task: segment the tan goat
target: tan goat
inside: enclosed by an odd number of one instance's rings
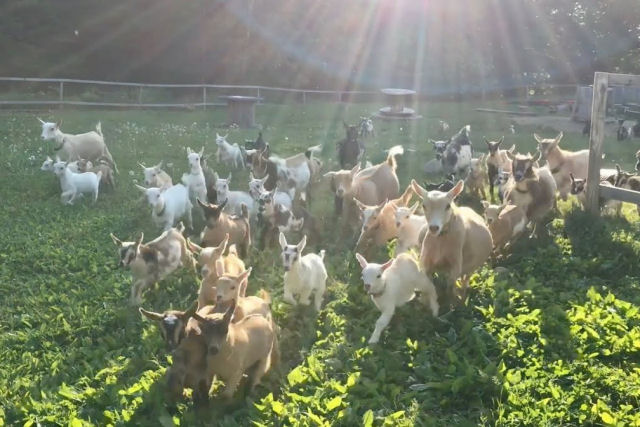
[[[223,380],[225,384],[225,388],[221,395],[228,398],[233,396],[244,374],[251,369],[250,378],[250,388],[252,392],[272,365],[272,356],[276,350],[273,346],[276,342],[273,323],[261,315],[249,315],[236,323],[232,323],[231,319],[235,309],[234,302],[225,313],[214,313],[207,315],[196,313],[193,318],[197,324],[189,325],[186,336],[202,336],[206,344],[207,360],[206,358],[207,373],[205,377],[209,382],[203,385],[202,389],[209,390],[213,376]]]
[[[567,200],[567,196],[570,194],[571,186],[570,174],[577,178],[586,178],[588,170],[589,150],[587,149],[574,152],[561,149],[559,145],[564,133],[560,132],[555,138],[548,139],[544,139],[536,134],[533,135],[538,144],[538,150],[546,161],[557,186],[557,190],[562,200]]]
[[[335,192],[336,206],[336,213],[344,216],[346,225],[353,227],[357,224],[359,216],[359,210],[356,205],[355,199],[365,205],[372,206],[378,205],[387,200],[395,199],[399,193],[399,183],[396,173],[397,164],[394,157],[404,152],[402,146],[395,146],[390,149],[386,160],[379,164],[360,170],[359,164],[350,171],[344,170],[328,172],[323,176],[330,179],[331,190]],[[346,212],[342,213],[343,207]]]
[[[486,195],[484,187],[486,182],[489,180],[485,161],[485,155],[482,155],[478,158],[473,158],[472,157],[468,174],[465,180],[465,186],[470,194],[478,198],[486,199]]]
[[[493,244],[495,250],[500,250],[509,243],[516,237],[525,230],[528,221],[523,210],[515,205],[492,205],[485,201],[481,201],[485,211],[485,218],[492,236]]]
[[[534,223],[534,228],[532,234],[533,236],[541,226],[546,215],[554,208],[557,188],[555,180],[548,167],[536,167],[538,156],[534,158],[529,154],[525,155],[508,153],[513,161],[513,172],[512,179],[514,184],[506,197],[507,203],[513,204],[521,208],[525,213],[528,220]]]
[[[164,312],[160,313],[148,311],[141,307],[139,309],[140,313],[150,320],[156,322],[166,343],[168,349],[172,350],[176,348],[184,338],[187,323],[189,319],[197,309],[197,303],[194,303],[190,308],[184,311],[174,310],[165,310]]]
[[[227,234],[229,235],[229,243],[237,245],[241,257],[245,258],[248,254],[248,250],[251,244],[249,217],[247,206],[242,204],[242,216],[233,216],[222,211],[227,202],[225,201],[218,205],[203,202],[197,198],[197,203],[203,208],[207,224],[201,235],[201,243],[203,247],[216,246],[222,242]]]
[[[423,208],[427,222],[428,228],[422,243],[420,259],[425,272],[431,274],[438,272],[444,273],[447,278],[447,291],[449,302],[452,302],[457,280],[460,279],[462,284],[462,301],[465,300],[471,274],[483,264],[490,256],[493,245],[490,231],[481,216],[468,207],[458,207],[453,200],[463,191],[464,182],[460,181],[448,192],[432,191],[428,192],[412,179],[412,186],[415,192],[422,197]]]

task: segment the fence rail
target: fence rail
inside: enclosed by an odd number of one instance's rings
[[[47,106],[52,105],[121,107],[148,108],[200,108],[205,109],[210,106],[226,105],[223,101],[211,102],[211,98],[217,99],[221,95],[227,95],[235,91],[259,97],[268,102],[274,102],[279,98],[276,94],[289,99],[293,96],[299,103],[305,103],[321,96],[330,96],[332,100],[340,102],[346,99],[352,100],[358,96],[366,97],[379,96],[379,92],[367,91],[345,91],[306,89],[298,89],[257,85],[184,84],[137,83],[59,78],[0,77],[0,85],[11,86],[23,84],[28,85],[49,85],[50,99],[6,99],[0,89],[0,106],[8,106],[12,105],[21,106]],[[87,92],[69,96],[69,88],[73,86],[82,85],[85,89],[97,86],[117,88],[126,90],[138,88],[133,100],[127,93],[120,93],[116,96],[127,98],[125,102],[119,101],[115,102],[103,99],[97,100],[87,100],[79,99]],[[180,102],[143,102],[143,92],[146,88],[147,93],[152,90],[193,90],[188,101]],[[24,93],[8,90],[5,94],[28,97]],[[99,94],[92,97],[100,97]]]

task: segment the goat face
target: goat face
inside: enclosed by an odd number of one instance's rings
[[[188,153],[187,157],[188,163],[191,169],[191,172],[196,172],[200,170],[201,170],[201,161],[204,150],[204,146],[199,153],[192,151],[188,146],[187,151]]]
[[[198,322],[198,327],[192,331],[197,335],[202,335],[207,346],[207,354],[210,356],[214,356],[218,353],[225,343],[229,328],[229,324],[235,309],[235,298],[228,309],[225,313],[215,313],[205,316],[207,317],[200,316],[197,312],[193,314],[193,318]]]
[[[350,171],[345,170],[328,172],[323,176],[331,179],[330,184],[332,190],[338,198],[342,198],[346,194],[348,194],[351,190],[354,176],[358,173],[360,169],[359,164]]]
[[[302,239],[297,245],[290,245],[287,243],[285,235],[280,231],[279,237],[279,241],[282,251],[281,256],[283,263],[284,270],[288,272],[291,268],[293,264],[299,260],[301,256],[303,250],[306,245],[306,234]]]
[[[124,242],[118,239],[115,235],[111,234],[110,235],[114,244],[118,247],[119,253],[119,261],[118,266],[124,268],[130,266],[135,260],[137,258],[144,235],[142,232],[138,240],[134,242]]]
[[[495,157],[499,150],[500,146],[503,142],[504,140],[504,136],[497,141],[490,141],[485,138],[485,143],[487,144],[488,152],[490,157]]]
[[[388,260],[385,264],[368,263],[364,257],[358,253],[356,253],[356,257],[362,269],[362,278],[365,292],[370,295],[375,295],[384,291],[385,284],[381,277],[383,273],[392,263],[394,259]]]
[[[49,157],[47,157],[47,158],[43,163],[40,169],[42,171],[53,172],[54,170],[54,160]]]
[[[54,172],[56,176],[60,177],[64,174],[67,167],[67,163],[59,161],[53,164],[53,172]]]
[[[508,171],[504,171],[500,168],[496,177],[495,182],[498,186],[506,184],[511,176],[511,173]]]
[[[258,199],[258,212],[262,215],[269,215],[273,214],[274,205],[275,189],[271,192],[267,191],[263,191],[260,195]]]
[[[529,153],[526,155],[517,154],[515,155],[509,155],[513,162],[512,166],[514,179],[516,182],[520,182],[531,175],[533,170],[534,164],[538,159],[540,157],[533,158]]]
[[[208,222],[215,224],[218,220],[228,200],[224,200],[220,205],[206,203],[196,198],[197,203],[203,208],[205,217]]]
[[[500,205],[493,205],[488,202],[483,200],[481,201],[484,211],[483,215],[487,224],[491,224],[498,219],[498,217],[504,206]]]
[[[429,225],[429,233],[436,235],[440,235],[445,226],[448,224],[451,218],[454,199],[461,193],[464,187],[464,181],[460,181],[450,190],[446,193],[439,191],[427,191],[423,188],[413,179],[412,186],[417,194],[423,198],[422,204],[426,220]]]
[[[408,220],[415,212],[419,205],[418,201],[410,207],[396,206],[395,213],[396,228],[400,228],[404,222]]]
[[[362,228],[361,232],[364,233],[373,228],[377,226],[378,217],[383,209],[387,202],[386,200],[381,204],[377,206],[367,206],[361,203],[356,200],[356,204],[357,204],[362,214]]]
[[[265,182],[269,178],[265,177],[261,179],[254,178],[252,174],[249,183],[249,192],[254,200],[258,200],[261,194],[265,191],[264,186]]]
[[[57,131],[59,131],[59,123],[45,122],[39,119],[42,125],[42,132],[41,136],[42,140],[48,140],[55,139],[56,137]]]
[[[169,350],[172,350],[178,347],[178,346],[185,336],[185,329],[188,320],[195,311],[198,303],[194,303],[191,308],[186,311],[168,310],[162,313],[159,313],[148,311],[142,308],[139,308],[140,313],[149,319],[157,323],[160,329],[161,334]]]
[[[239,289],[244,285],[251,273],[252,267],[237,276],[227,275],[220,276],[216,283],[216,295],[217,303],[227,303],[237,298]]]
[[[228,143],[226,139],[228,136],[228,134],[227,134],[223,136],[216,133],[216,144],[219,146],[223,146]]]
[[[146,167],[140,163],[138,164],[143,168],[144,180],[145,185],[150,186],[156,184],[156,178],[161,171],[162,161],[158,165],[151,167]]]
[[[563,137],[563,132],[561,132],[554,138],[544,139],[534,133],[534,137],[538,144],[538,150],[541,154],[542,159],[547,159],[548,155],[552,151],[558,146],[560,142]]]
[[[230,185],[232,175],[230,173],[227,179],[217,178],[216,181],[215,186],[218,196],[222,199],[226,199],[227,195],[229,191],[229,183]]]
[[[344,122],[344,126],[346,134],[346,139],[349,141],[353,141],[357,139],[358,135],[358,127],[354,125],[348,125]]]
[[[578,178],[578,179],[574,178],[573,174],[570,174],[571,184],[571,188],[570,193],[574,195],[575,195],[582,193],[585,189],[586,181],[587,180]]]
[[[439,160],[441,159],[443,155],[446,150],[449,141],[437,141],[429,139],[429,141],[434,147],[434,148],[436,155],[436,159]]]

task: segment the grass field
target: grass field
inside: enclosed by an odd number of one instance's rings
[[[3,113],[0,122],[0,297],[0,425],[65,424],[74,425],[306,425],[640,425],[640,241],[640,229],[635,207],[626,206],[624,219],[588,217],[568,203],[560,205],[563,215],[550,223],[551,237],[535,241],[520,240],[511,255],[496,264],[508,270],[498,275],[488,265],[474,277],[468,306],[433,320],[417,301],[400,308],[377,346],[365,345],[379,313],[361,288],[360,271],[351,253],[352,241],[335,231],[328,188],[316,191],[311,210],[324,221],[329,287],[323,310],[317,315],[310,309],[294,308],[282,302],[282,273],[278,251],[252,252],[249,263],[253,268],[249,293],[265,287],[274,297],[273,311],[281,328],[282,364],[268,375],[254,397],[240,392],[231,403],[213,399],[208,407],[197,408],[188,400],[170,409],[163,402],[163,377],[170,360],[157,329],[128,304],[130,274],[117,268],[117,255],[108,233],[129,239],[143,230],[148,240],[160,233],[150,223],[149,208],[140,202],[132,180],[142,178],[137,161],[174,163],[168,170],[175,180],[186,170],[185,146],[213,152],[215,131],[223,132],[224,112],[70,111],[39,114],[44,119],[63,119],[66,132],[86,131],[101,119],[105,137],[120,170],[116,192],[101,194],[95,207],[85,201],[70,207],[60,204],[57,179],[38,168],[54,145],[40,140],[40,127],[33,113]],[[427,137],[433,137],[438,117],[448,120],[455,130],[469,122],[475,147],[483,151],[482,135],[495,139],[507,131],[509,119],[498,115],[480,115],[471,104],[428,104],[417,107],[425,118],[408,125],[376,122],[377,137],[367,142],[369,158],[374,164],[385,157],[383,149],[399,143],[412,150],[399,159],[399,175],[403,188],[412,177],[422,178],[422,163],[433,156]],[[275,153],[289,155],[311,145],[324,144],[325,167],[335,168],[333,142],[342,137],[342,118],[353,122],[376,107],[364,106],[309,105],[259,107],[257,116]],[[146,309],[185,308],[195,299],[198,285],[191,274],[181,270],[144,295]],[[630,170],[638,143],[609,140],[605,144],[606,162],[619,162]],[[523,152],[534,150],[533,130],[551,136],[555,130],[526,128],[506,138]],[[577,135],[565,135],[564,148],[586,148],[587,138]],[[255,131],[230,130],[229,140],[236,143],[255,136]],[[246,174],[233,173],[235,188],[246,186]],[[219,174],[226,175],[226,168],[214,165]]]

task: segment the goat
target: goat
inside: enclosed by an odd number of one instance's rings
[[[504,198],[511,188],[514,183],[511,179],[512,174],[511,172],[502,170],[503,169],[499,169],[496,178],[495,185],[497,185],[498,191],[499,200],[503,203]]]
[[[144,236],[143,232],[135,242],[122,242],[115,235],[110,234],[113,241],[119,249],[119,267],[130,268],[133,279],[130,302],[139,306],[142,300],[142,293],[148,287],[162,280],[181,266],[187,266],[195,272],[195,262],[187,246],[186,241],[182,234],[185,230],[181,222],[177,228],[171,228],[152,241],[145,244],[142,243]]]
[[[207,201],[210,203],[218,203],[217,196],[217,192],[215,187],[216,183],[216,174],[212,168],[208,164],[208,160],[212,154],[201,156],[201,166],[205,180],[205,183],[207,191]]]
[[[618,141],[622,141],[628,139],[630,139],[632,134],[632,128],[631,128],[624,126],[625,119],[618,119],[618,127],[616,132],[616,136]]]
[[[622,188],[631,190],[636,191],[640,191],[640,176],[627,173],[622,171],[619,165],[616,165],[617,174],[615,180],[615,186]],[[640,215],[640,204],[638,204],[637,207],[638,214]]]
[[[253,212],[254,208],[254,200],[249,192],[237,191],[231,191],[229,187],[232,177],[231,172],[226,179],[219,178],[217,174],[215,174],[215,185],[217,196],[217,203],[227,202],[225,206],[225,211],[232,214],[241,215],[241,205],[243,204],[247,206],[249,212]]]
[[[520,207],[513,205],[492,205],[486,201],[482,201],[485,219],[487,223],[492,236],[494,250],[500,250],[509,243],[517,236],[525,230],[528,221],[524,212]]]
[[[306,245],[307,238],[305,234],[301,241],[296,245],[289,245],[282,231],[279,235],[279,242],[282,250],[281,255],[285,271],[284,278],[284,300],[293,305],[298,304],[293,295],[299,295],[299,302],[303,305],[309,305],[311,301],[309,297],[313,294],[315,307],[318,312],[320,310],[324,293],[326,289],[326,281],[328,276],[323,261],[325,253],[323,249],[319,254],[311,253],[302,256],[302,252]]]
[[[96,130],[81,134],[76,135],[63,133],[60,129],[61,121],[57,123],[45,122],[39,118],[38,119],[42,125],[42,131],[41,138],[44,140],[54,140],[58,145],[54,150],[63,153],[65,158],[70,161],[83,158],[93,161],[104,159],[112,166],[114,170],[118,173],[117,167],[104,141],[100,121],[96,126]]]
[[[177,184],[167,188],[166,187],[160,188],[154,187],[146,188],[136,184],[136,188],[145,193],[148,202],[152,207],[152,220],[157,227],[162,227],[165,232],[176,224],[181,218],[186,218],[187,226],[192,230],[193,224],[191,212],[192,206],[187,188],[181,184]]]
[[[446,135],[447,132],[449,132],[450,126],[448,123],[442,120],[438,120],[438,131],[439,135],[443,136]]]
[[[570,192],[571,181],[569,175],[572,174],[578,178],[586,178],[588,169],[589,155],[589,150],[587,149],[575,152],[564,150],[558,146],[563,136],[563,132],[561,132],[554,138],[548,139],[544,139],[535,134],[533,134],[538,144],[538,148],[543,159],[545,159],[556,183],[557,189],[562,200],[567,200],[567,197]]]
[[[163,162],[161,161],[156,165],[151,167],[147,167],[142,163],[138,162],[138,164],[143,170],[144,178],[144,182],[145,186],[150,187],[156,187],[160,188],[165,187],[171,187],[173,184],[171,177],[162,169]]]
[[[404,150],[402,146],[398,145],[391,148],[388,153],[386,161],[374,166],[360,170],[360,166],[356,165],[352,170],[344,170],[328,172],[323,176],[330,179],[331,188],[335,195],[335,211],[337,215],[342,214],[343,206],[346,202],[345,224],[352,225],[356,223],[359,215],[354,199],[368,206],[378,205],[385,200],[390,200],[399,196],[399,184],[396,172],[397,166],[395,156],[403,154]]]
[[[140,313],[150,320],[157,323],[167,347],[170,350],[174,350],[180,343],[184,339],[186,326],[189,319],[196,310],[197,306],[194,302],[190,308],[184,311],[174,310],[165,310],[164,312],[160,313],[148,311],[141,307],[139,309]]]
[[[346,134],[345,138],[337,142],[336,146],[339,162],[341,169],[345,169],[348,167],[353,167],[360,163],[365,151],[364,143],[358,139],[358,127],[354,125],[349,125],[345,122],[343,122],[344,129]]]
[[[447,175],[452,174],[459,175],[465,175],[469,168],[473,153],[473,148],[470,139],[470,125],[466,125],[455,135],[447,142],[446,147],[441,158],[443,172]]]
[[[428,303],[433,317],[437,317],[439,309],[435,287],[427,275],[421,272],[415,259],[410,254],[403,254],[391,259],[384,264],[368,263],[362,255],[356,252],[356,257],[362,269],[362,278],[365,290],[381,313],[375,324],[375,328],[368,342],[370,344],[378,343],[381,333],[389,324],[397,307],[402,306],[414,298],[416,289],[421,292],[421,299]]]
[[[270,192],[265,188],[265,183],[269,177],[265,177],[261,179],[255,178],[251,172],[250,174],[249,189],[249,193],[254,201],[259,201],[261,196],[266,192]],[[280,204],[288,208],[292,208],[292,200],[288,193],[280,191],[274,188],[270,189],[276,192],[270,191],[275,195],[273,196],[275,203]]]
[[[250,380],[250,390],[253,391],[272,364],[272,359],[278,352],[276,334],[273,322],[260,315],[250,315],[235,323],[230,322],[236,306],[234,302],[225,313],[214,313],[202,316],[199,311],[191,318],[194,322],[188,326],[187,337],[203,338],[205,345],[206,363],[207,371],[202,384],[198,384],[197,390],[204,390],[209,391],[213,377],[217,377],[225,382],[225,388],[221,395],[226,398],[232,397],[244,374],[251,369]],[[184,365],[192,360],[190,351],[178,360]],[[182,367],[176,371],[178,379],[187,377],[184,373],[189,371]],[[182,391],[180,386],[182,382],[174,380],[170,383],[179,385],[171,388]],[[195,351],[201,351],[201,346],[195,346]],[[201,391],[198,397],[202,397]],[[201,360],[196,356],[197,361]]]
[[[54,173],[59,178],[62,191],[61,196],[61,200],[63,204],[72,204],[77,197],[85,193],[90,193],[93,197],[93,203],[97,201],[99,190],[99,184],[102,174],[101,170],[97,174],[92,172],[79,173],[75,173],[70,170],[65,162],[57,161],[53,166]]]
[[[218,163],[231,164],[236,168],[245,169],[244,157],[241,149],[237,143],[231,144],[226,140],[229,134],[222,136],[216,133],[216,143],[217,147],[216,158]]]
[[[256,140],[255,141],[249,140],[245,140],[245,153],[246,151],[247,155],[249,150],[256,150],[261,151],[265,148],[267,144],[264,140],[263,135],[264,134],[260,131]],[[250,162],[247,156],[247,163],[251,163]]]
[[[424,188],[430,191],[436,190],[446,192],[453,188],[457,182],[454,174],[450,174],[450,175],[443,178],[441,182],[437,183],[427,182],[424,183]]]
[[[50,172],[54,173],[54,164],[55,162],[51,157],[47,156],[47,157],[43,162],[40,169],[41,171]]]
[[[512,152],[516,149],[514,144],[509,150],[500,149],[500,145],[504,142],[504,136],[497,141],[490,141],[484,137],[484,140],[488,149],[488,155],[486,158],[489,186],[489,192],[491,201],[494,201],[494,186],[500,170],[511,174],[512,163],[506,152]]]
[[[415,213],[419,205],[418,201],[410,207],[398,206],[394,204],[395,212],[395,217],[397,232],[397,241],[395,251],[396,255],[403,253],[413,248],[418,248],[421,242],[419,239],[420,230],[427,224],[426,219],[423,215],[416,215]]]
[[[207,200],[207,187],[201,163],[202,156],[204,151],[204,146],[199,153],[193,151],[187,146],[187,157],[191,172],[183,174],[181,181],[188,188],[189,196],[193,206],[196,199]]]
[[[471,159],[471,161],[468,174],[465,180],[465,186],[468,190],[470,194],[477,198],[486,199],[486,196],[484,188],[485,182],[489,180],[485,163],[485,156],[481,154],[480,158]]]
[[[446,193],[435,191],[428,192],[413,179],[411,183],[414,190],[422,199],[422,205],[428,227],[422,243],[420,258],[422,267],[428,275],[438,271],[443,272],[447,278],[447,291],[449,302],[453,296],[456,282],[460,278],[462,285],[462,302],[465,299],[471,274],[477,269],[489,258],[493,246],[491,234],[482,217],[468,207],[458,207],[453,200],[463,191],[464,181],[460,180],[453,189]]]
[[[116,188],[115,187],[115,178],[113,170],[109,164],[101,160],[95,166],[91,161],[84,159],[79,160],[75,161],[79,173],[90,172],[96,173],[101,172],[101,176],[100,183],[103,187],[107,186],[112,189]]]
[[[369,117],[360,117],[359,130],[359,136],[363,138],[366,137],[371,136],[375,136],[374,129],[373,120]]]
[[[260,248],[266,248],[271,246],[272,242],[275,242],[279,232],[285,233],[306,231],[312,241],[316,243],[320,241],[320,233],[318,229],[316,221],[309,211],[302,207],[289,208],[279,203],[274,203],[273,193],[266,192],[261,195],[260,199],[259,223],[261,225]]]
[[[576,178],[570,173],[571,183],[571,194],[576,196],[584,209],[586,206],[586,179]],[[600,197],[599,201],[600,209],[606,214],[613,212],[615,215],[620,216],[622,207],[622,202],[614,199],[608,200]],[[600,180],[600,185],[613,186],[613,184],[606,180]]]
[[[534,158],[530,154],[524,155],[508,153],[513,162],[513,167],[512,183],[508,184],[511,188],[505,198],[509,204],[513,204],[521,208],[525,213],[528,220],[534,223],[534,228],[531,236],[535,235],[537,231],[542,225],[544,218],[555,206],[555,196],[557,189],[556,182],[548,166],[542,167],[536,167],[539,154]]]
[[[203,202],[197,198],[197,203],[204,209],[204,213],[207,221],[207,225],[201,234],[201,242],[203,247],[219,245],[225,238],[226,234],[229,234],[229,243],[237,245],[241,258],[246,258],[251,242],[249,216],[246,205],[242,205],[242,216],[232,216],[227,214],[223,211],[226,201],[216,205]]]
[[[237,274],[231,274],[224,272],[218,279],[216,286],[217,290],[216,305],[225,308],[235,301],[235,311],[232,321],[237,322],[250,315],[256,314],[261,315],[272,321],[270,306],[271,299],[267,291],[262,290],[259,296],[245,296],[248,278],[251,275],[252,267]],[[222,264],[218,268],[223,269]],[[218,264],[222,263],[219,260]]]

